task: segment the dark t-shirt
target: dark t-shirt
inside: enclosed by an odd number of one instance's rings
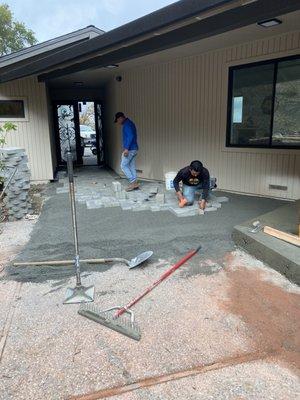
[[[201,186],[203,190],[202,198],[206,200],[208,196],[208,192],[210,187],[210,180],[209,171],[205,168],[203,168],[203,169],[199,176],[195,177],[191,174],[190,170],[190,166],[181,169],[177,174],[173,182],[175,190],[177,193],[180,189],[179,188],[179,183],[181,182],[185,185],[192,186],[196,186],[201,185]]]

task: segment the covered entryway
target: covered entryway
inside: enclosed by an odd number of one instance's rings
[[[106,149],[106,143],[109,127],[105,122],[107,118],[107,100],[105,94],[105,89],[108,81],[114,76],[115,70],[112,68],[103,68],[100,73],[93,70],[81,72],[67,76],[51,79],[46,83],[48,92],[48,103],[49,115],[52,121],[50,121],[50,128],[52,140],[52,151],[54,170],[65,169],[66,163],[66,159],[65,154],[68,147],[68,136],[70,139],[70,144],[73,155],[73,159],[77,167],[102,167],[108,164],[108,155]]]

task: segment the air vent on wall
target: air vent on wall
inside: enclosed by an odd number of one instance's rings
[[[287,186],[283,186],[279,185],[269,184],[269,189],[273,189],[278,190],[287,191],[288,187]]]

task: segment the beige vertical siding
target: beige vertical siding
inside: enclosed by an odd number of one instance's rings
[[[31,172],[31,180],[46,180],[53,179],[53,171],[50,142],[49,126],[48,119],[46,93],[46,89],[44,83],[38,83],[36,77],[30,77],[6,83],[0,85],[0,98],[7,97],[23,97],[27,98],[28,110],[28,121],[14,122],[17,126],[17,131],[7,137],[8,145],[20,147],[26,150],[29,160],[29,165]]]
[[[122,82],[111,81],[107,88],[107,125],[108,132],[106,140],[108,164],[119,172],[120,130],[112,123],[114,111],[123,111],[136,122],[139,133],[140,150],[138,158],[138,168],[142,170],[141,177],[162,179],[165,172],[178,169],[194,159],[200,159],[218,179],[219,188],[227,190],[246,193],[294,199],[300,198],[300,154],[295,150],[268,150],[225,149],[227,107],[228,66],[295,54],[300,47],[300,32],[293,32],[279,36],[175,60],[137,68],[122,73]],[[288,186],[288,191],[269,190],[269,184]]]

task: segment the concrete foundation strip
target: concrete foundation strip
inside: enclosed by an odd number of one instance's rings
[[[78,395],[67,397],[67,400],[98,400],[108,398],[146,388],[153,386],[155,386],[184,378],[190,377],[225,368],[250,362],[266,359],[276,355],[275,351],[267,352],[261,352],[249,353],[243,355],[225,359],[209,364],[197,366],[190,369],[171,373],[164,375],[156,376],[142,379],[130,384],[111,388],[104,389],[88,394]]]
[[[21,290],[22,284],[21,282],[17,282],[11,299],[12,303],[7,314],[3,329],[0,336],[0,363],[4,352],[7,339],[9,332],[10,327],[12,323],[16,308],[15,304],[16,300],[19,296]]]

